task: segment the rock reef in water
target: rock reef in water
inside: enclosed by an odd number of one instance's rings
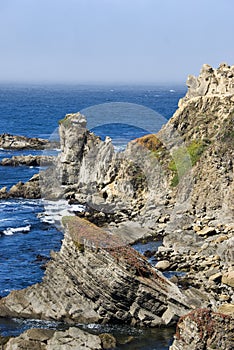
[[[3,166],[14,166],[12,167],[21,166],[50,166],[55,162],[55,158],[54,156],[28,155],[26,156],[14,156],[10,158],[4,158],[0,161],[0,165]]]
[[[0,199],[19,198],[37,199],[41,198],[40,179],[40,178],[39,174],[34,174],[31,179],[25,183],[21,181],[14,185],[9,189],[9,191],[8,192],[7,187],[2,187],[0,190]]]
[[[49,145],[49,141],[44,139],[38,138],[30,138],[23,136],[12,135],[10,134],[5,133],[0,135],[0,148],[7,149],[15,150],[30,149],[36,149],[40,150],[45,148],[45,147]]]

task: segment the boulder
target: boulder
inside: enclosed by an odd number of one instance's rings
[[[168,270],[171,264],[168,260],[162,260],[158,262],[157,262],[156,266],[155,264],[156,269],[163,271],[167,270],[167,268]]]

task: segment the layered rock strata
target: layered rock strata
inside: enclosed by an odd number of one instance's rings
[[[77,322],[88,323],[97,322],[101,323],[120,322],[133,325],[148,326],[155,326],[173,323],[180,316],[185,314],[190,309],[200,305],[200,300],[194,295],[185,295],[171,282],[166,279],[163,275],[152,268],[145,258],[130,247],[122,244],[121,240],[116,236],[109,234],[85,220],[77,217],[66,217],[63,222],[65,226],[65,236],[60,253],[52,253],[52,259],[48,264],[43,282],[19,291],[13,291],[7,297],[0,300],[0,312],[1,316],[48,319],[59,320],[73,323]]]

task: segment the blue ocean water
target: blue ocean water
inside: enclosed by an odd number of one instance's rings
[[[185,93],[185,86],[99,86],[76,86],[0,85],[0,134],[5,133],[35,137],[49,138],[57,128],[59,119],[64,118],[65,114],[80,111],[84,112],[88,119],[88,126],[104,139],[107,135],[113,138],[117,147],[121,147],[129,140],[152,131],[157,131],[164,122],[172,116],[177,107],[178,101]],[[42,280],[44,272],[43,266],[50,254],[50,250],[59,250],[61,244],[62,234],[54,225],[41,221],[38,215],[44,211],[44,203],[40,200],[29,200],[16,199],[12,200],[0,200],[0,297],[7,295],[11,290],[23,288]],[[0,167],[0,188],[4,186],[10,187],[19,181],[26,181],[40,170],[35,167]],[[40,151],[6,151],[0,149],[0,160],[5,157],[22,154],[40,154]],[[151,350],[156,349],[165,349],[169,347],[153,347],[146,344],[139,349]],[[0,333],[3,328],[5,334],[9,333],[13,323],[8,323],[8,328],[0,324]]]

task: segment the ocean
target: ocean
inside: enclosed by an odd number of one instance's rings
[[[109,135],[112,139],[117,151],[123,149],[128,141],[150,132],[156,132],[173,114],[177,108],[178,100],[185,95],[185,86],[115,86],[61,85],[57,86],[27,85],[10,85],[0,85],[0,134],[7,133],[31,137],[52,138],[57,133],[58,123],[66,114],[80,111],[86,115],[88,120],[88,126],[103,139]],[[0,297],[6,296],[12,290],[24,288],[42,280],[44,272],[44,265],[49,260],[51,250],[59,251],[63,235],[58,225],[53,224],[53,216],[47,220],[42,216],[46,206],[43,200],[34,200],[12,199],[10,200],[0,200]],[[151,331],[150,335],[140,331],[136,334],[137,341],[133,349],[152,350],[164,350],[168,349],[173,330],[166,330]],[[25,182],[41,169],[34,167],[0,167],[0,188],[4,186],[10,187],[19,181]],[[12,320],[0,319],[0,335],[16,335],[31,326],[57,327],[57,325],[34,321]],[[14,155],[41,154],[41,151],[13,151],[0,149],[0,160]],[[53,214],[58,209],[54,203]],[[118,349],[130,349],[127,345]]]

